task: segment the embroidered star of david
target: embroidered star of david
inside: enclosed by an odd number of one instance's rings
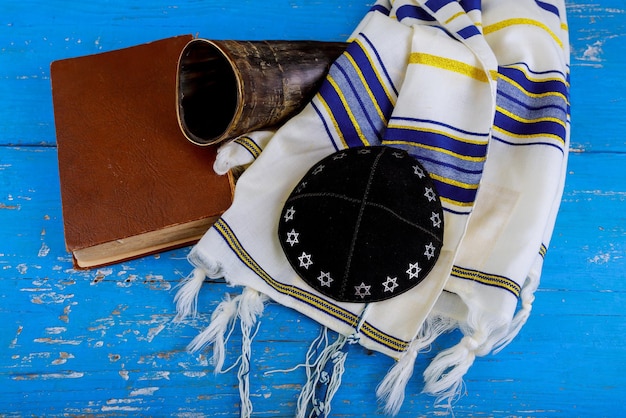
[[[421,163],[401,148],[374,146],[350,148],[332,154],[310,167],[288,198],[278,220],[278,234],[285,257],[301,281],[295,285],[306,290],[307,286],[333,300],[344,302],[369,303],[391,298],[417,287],[425,280],[437,261],[443,242],[443,212],[435,184]]]
[[[287,238],[286,242],[292,246],[293,246],[299,242],[298,238],[299,234],[293,229],[287,234]]]
[[[355,295],[361,298],[362,299],[366,297],[364,296],[368,296],[371,295],[370,290],[371,286],[367,285],[366,284],[362,282],[359,286],[355,286]]]

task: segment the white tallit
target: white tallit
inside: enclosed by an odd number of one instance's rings
[[[561,198],[569,143],[569,49],[564,2],[560,0],[398,0],[377,2],[354,31],[347,51],[335,62],[318,94],[305,109],[275,132],[256,132],[221,147],[215,170],[219,171],[251,163],[238,180],[233,205],[191,251],[189,259],[196,268],[177,295],[178,320],[195,312],[197,292],[205,278],[224,277],[228,283],[245,289],[240,296],[223,301],[208,328],[193,342],[192,349],[213,342],[218,364],[228,323],[239,317],[244,333],[253,326],[266,297],[303,313],[326,327],[368,348],[399,359],[395,366],[381,380],[377,395],[385,401],[388,413],[399,411],[417,353],[425,348],[440,334],[458,327],[464,336],[456,345],[436,355],[424,374],[425,384],[415,386],[448,402],[457,394],[464,375],[477,356],[483,356],[510,343],[529,315]],[[382,145],[402,148],[421,162],[434,180],[444,209],[444,242],[438,261],[426,279],[410,291],[385,301],[366,304],[337,302],[318,293],[298,277],[285,258],[277,237],[278,218],[286,198],[311,165],[343,147]],[[243,401],[242,416],[251,413],[251,404]],[[247,388],[246,372],[239,372],[242,388]],[[300,401],[301,415],[307,400]]]

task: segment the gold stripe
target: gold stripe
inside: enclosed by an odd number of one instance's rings
[[[358,122],[352,113],[349,105],[340,88],[332,76],[328,74],[327,79],[333,87],[337,93],[348,116],[362,143],[366,146],[370,145],[368,141],[363,134],[358,123]]]
[[[462,182],[448,178],[444,177],[438,175],[433,173],[429,173],[432,178],[439,181],[443,183],[449,184],[460,188],[471,190],[475,190],[478,188],[478,184],[471,184]]]
[[[388,128],[401,129],[422,132],[439,134],[450,138],[456,141],[476,145],[487,145],[489,141],[485,140],[473,140],[449,134],[447,132],[430,128],[426,128],[407,125],[390,124]]]
[[[463,202],[457,201],[449,198],[441,197],[440,195],[440,200],[443,202],[447,203],[454,206],[465,207],[473,207],[474,203],[475,202]]]
[[[328,104],[325,100],[322,95],[318,93],[317,97],[320,102],[325,109],[327,114],[331,119],[332,123],[339,138],[344,148],[348,148],[348,146],[336,120]]]
[[[494,125],[493,129],[508,136],[519,139],[540,138],[547,138],[555,140],[561,144],[565,143],[564,139],[557,135],[548,133],[528,134],[518,134],[510,132],[500,127]]]
[[[352,327],[356,327],[359,319],[356,315],[337,306],[315,295],[293,286],[283,284],[275,280],[262,269],[249,255],[241,245],[228,225],[221,219],[215,223],[215,227],[225,240],[229,246],[237,255],[240,260],[269,285],[279,292],[287,295],[311,305],[331,316],[347,323]],[[362,329],[369,338],[384,346],[396,351],[404,351],[408,344],[408,342],[395,338],[378,330],[365,321],[362,325]]]
[[[484,34],[486,35],[511,26],[522,25],[529,25],[537,27],[547,32],[555,41],[562,49],[564,47],[562,42],[557,35],[552,32],[548,26],[541,22],[532,19],[522,18],[512,18],[514,19],[509,19],[484,27]]]
[[[462,268],[454,265],[452,269],[452,274],[457,277],[474,281],[484,284],[501,288],[510,291],[517,297],[519,297],[521,290],[520,286],[514,281],[508,278],[501,276],[489,274],[482,272]]]
[[[395,107],[396,102],[395,95],[392,95],[387,88],[387,86],[380,74],[377,66],[373,62],[366,46],[362,43],[360,39],[357,39],[356,42],[361,48],[368,60],[374,72],[379,83],[382,87],[388,99],[392,104]],[[358,65],[355,63],[353,63],[356,69],[358,69]]]
[[[254,158],[257,158],[260,154],[262,150],[250,137],[246,136],[241,136],[234,141],[242,146],[252,154]]]
[[[445,149],[407,141],[396,140],[392,141],[386,140],[382,143],[393,145],[402,145],[413,146],[433,151],[438,152],[449,155],[462,160],[474,162],[484,162],[486,159],[486,157],[476,157],[468,156],[456,153],[452,151]]]
[[[514,80],[508,77],[498,73],[498,78],[503,80],[517,88],[520,91],[527,96],[531,98],[540,98],[550,96],[554,96],[558,97],[562,99],[569,104],[567,97],[563,94],[559,92],[555,91],[551,91],[540,93],[533,93],[529,92],[522,86]]]
[[[453,15],[444,22],[444,24],[448,24],[449,23],[458,17],[466,14],[465,11],[460,11]]]
[[[356,63],[351,55],[347,54],[345,55],[352,65],[354,69],[358,75],[367,93],[377,112],[380,119],[387,125],[387,119],[380,108],[376,99],[360,69]]]
[[[566,128],[566,123],[562,120],[558,118],[550,117],[542,117],[533,119],[529,119],[523,118],[497,105],[496,109],[501,113],[509,117],[510,118],[522,123],[527,123],[529,124],[541,122],[553,122],[558,124]]]
[[[415,52],[410,54],[409,60],[409,64],[419,64],[426,65],[458,73],[477,80],[481,82],[488,82],[489,80],[484,70],[481,69],[460,61],[424,53],[419,53]],[[490,75],[493,79],[493,74],[491,71]]]

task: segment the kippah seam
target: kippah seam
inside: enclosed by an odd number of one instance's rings
[[[437,241],[441,243],[442,239],[438,235],[431,231],[411,221],[404,218],[391,209],[383,205],[377,203],[369,202],[365,202],[366,205],[370,205],[384,210],[403,222],[425,233],[426,233]]]
[[[367,199],[379,161],[387,148],[381,148],[373,163],[363,195],[354,231],[352,238],[342,281],[342,285],[339,294],[341,299],[345,299],[345,290],[350,269],[356,241],[359,231],[363,215],[364,209],[367,204]]]

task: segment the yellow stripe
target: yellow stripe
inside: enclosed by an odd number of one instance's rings
[[[466,14],[465,11],[460,11],[453,15],[444,22],[444,24],[448,24],[449,23],[458,17]]]
[[[426,128],[407,125],[390,124],[389,128],[409,130],[413,131],[439,134],[460,142],[476,145],[487,145],[488,141],[486,140],[474,140],[470,139],[449,134],[448,132],[443,131],[430,128]]]
[[[251,138],[247,136],[243,136],[236,139],[235,142],[241,145],[242,146],[252,154],[254,158],[257,158],[260,154],[262,150]]]
[[[449,155],[462,160],[474,162],[484,162],[486,159],[486,157],[476,157],[468,156],[456,153],[446,149],[421,144],[408,141],[402,141],[398,140],[394,141],[389,141],[387,140],[382,142],[385,144],[394,145],[398,145],[413,146],[433,151],[438,152]]]
[[[533,119],[529,119],[523,118],[497,105],[496,109],[501,113],[509,117],[510,118],[522,123],[527,123],[529,124],[541,122],[553,122],[558,124],[566,128],[566,123],[562,120],[558,118],[550,117],[542,117]]]
[[[214,226],[225,240],[229,246],[237,255],[240,260],[269,285],[279,292],[287,295],[313,306],[331,316],[347,323],[352,327],[356,327],[359,319],[356,315],[337,306],[315,295],[293,286],[283,284],[275,280],[262,269],[249,255],[241,245],[228,225],[221,218]],[[362,326],[362,329],[367,336],[378,343],[391,349],[400,352],[406,349],[408,342],[393,337],[378,330],[365,321]]]
[[[552,134],[548,133],[528,134],[518,134],[510,132],[500,127],[494,125],[493,130],[497,131],[513,138],[521,139],[540,138],[546,138],[553,139],[560,143],[564,145],[564,139],[557,135]]]
[[[409,60],[409,64],[420,64],[455,72],[482,82],[488,82],[489,80],[484,70],[460,61],[424,53],[419,53],[415,52],[410,54]],[[493,79],[495,72],[490,72],[490,75]]]
[[[354,60],[352,56],[348,54],[345,55],[352,65],[354,69],[357,73],[367,93],[377,112],[380,119],[386,123],[387,123],[387,119],[380,108],[376,99],[360,69],[357,64]]]
[[[512,79],[508,77],[498,73],[498,78],[512,85],[527,96],[531,98],[538,98],[550,96],[554,96],[558,97],[562,99],[569,104],[567,97],[561,93],[556,91],[551,91],[540,93],[532,93],[523,88],[519,83]]]
[[[520,286],[514,281],[508,278],[501,276],[489,274],[473,270],[465,269],[454,265],[452,269],[452,274],[457,277],[474,281],[488,285],[497,287],[508,290],[513,293],[517,297],[519,297],[521,290]]]
[[[439,181],[443,183],[449,184],[457,187],[465,189],[474,190],[478,188],[478,184],[471,184],[462,182],[448,178],[437,175],[433,173],[429,173],[432,178]]]
[[[380,75],[378,67],[374,64],[368,51],[365,45],[361,41],[360,39],[357,39],[356,42],[361,48],[366,56],[374,72],[379,83],[382,87],[387,97],[390,102],[395,107],[396,100],[394,95],[391,94],[387,88],[387,86]],[[355,68],[358,69],[358,65],[353,62]],[[359,73],[361,75],[360,70]]]
[[[454,206],[465,207],[472,207],[474,204],[474,202],[463,202],[457,201],[449,198],[441,197],[440,195],[440,200],[443,202],[447,203]]]
[[[344,148],[348,148],[348,146],[336,120],[328,104],[325,100],[322,95],[318,93],[317,97],[320,102],[325,109],[327,114],[331,119],[332,123],[339,138]]]
[[[366,146],[370,145],[368,141],[363,134],[357,121],[350,109],[350,107],[342,92],[340,88],[332,76],[328,75],[327,79],[333,87],[337,93],[341,101],[343,106],[347,113],[350,120],[356,131],[358,136],[363,144]]]
[[[487,35],[496,31],[504,29],[508,27],[519,25],[529,25],[537,27],[547,32],[562,49],[564,47],[562,42],[557,35],[552,32],[548,26],[541,22],[535,20],[524,18],[515,18],[513,19],[509,19],[484,27],[484,34]]]

